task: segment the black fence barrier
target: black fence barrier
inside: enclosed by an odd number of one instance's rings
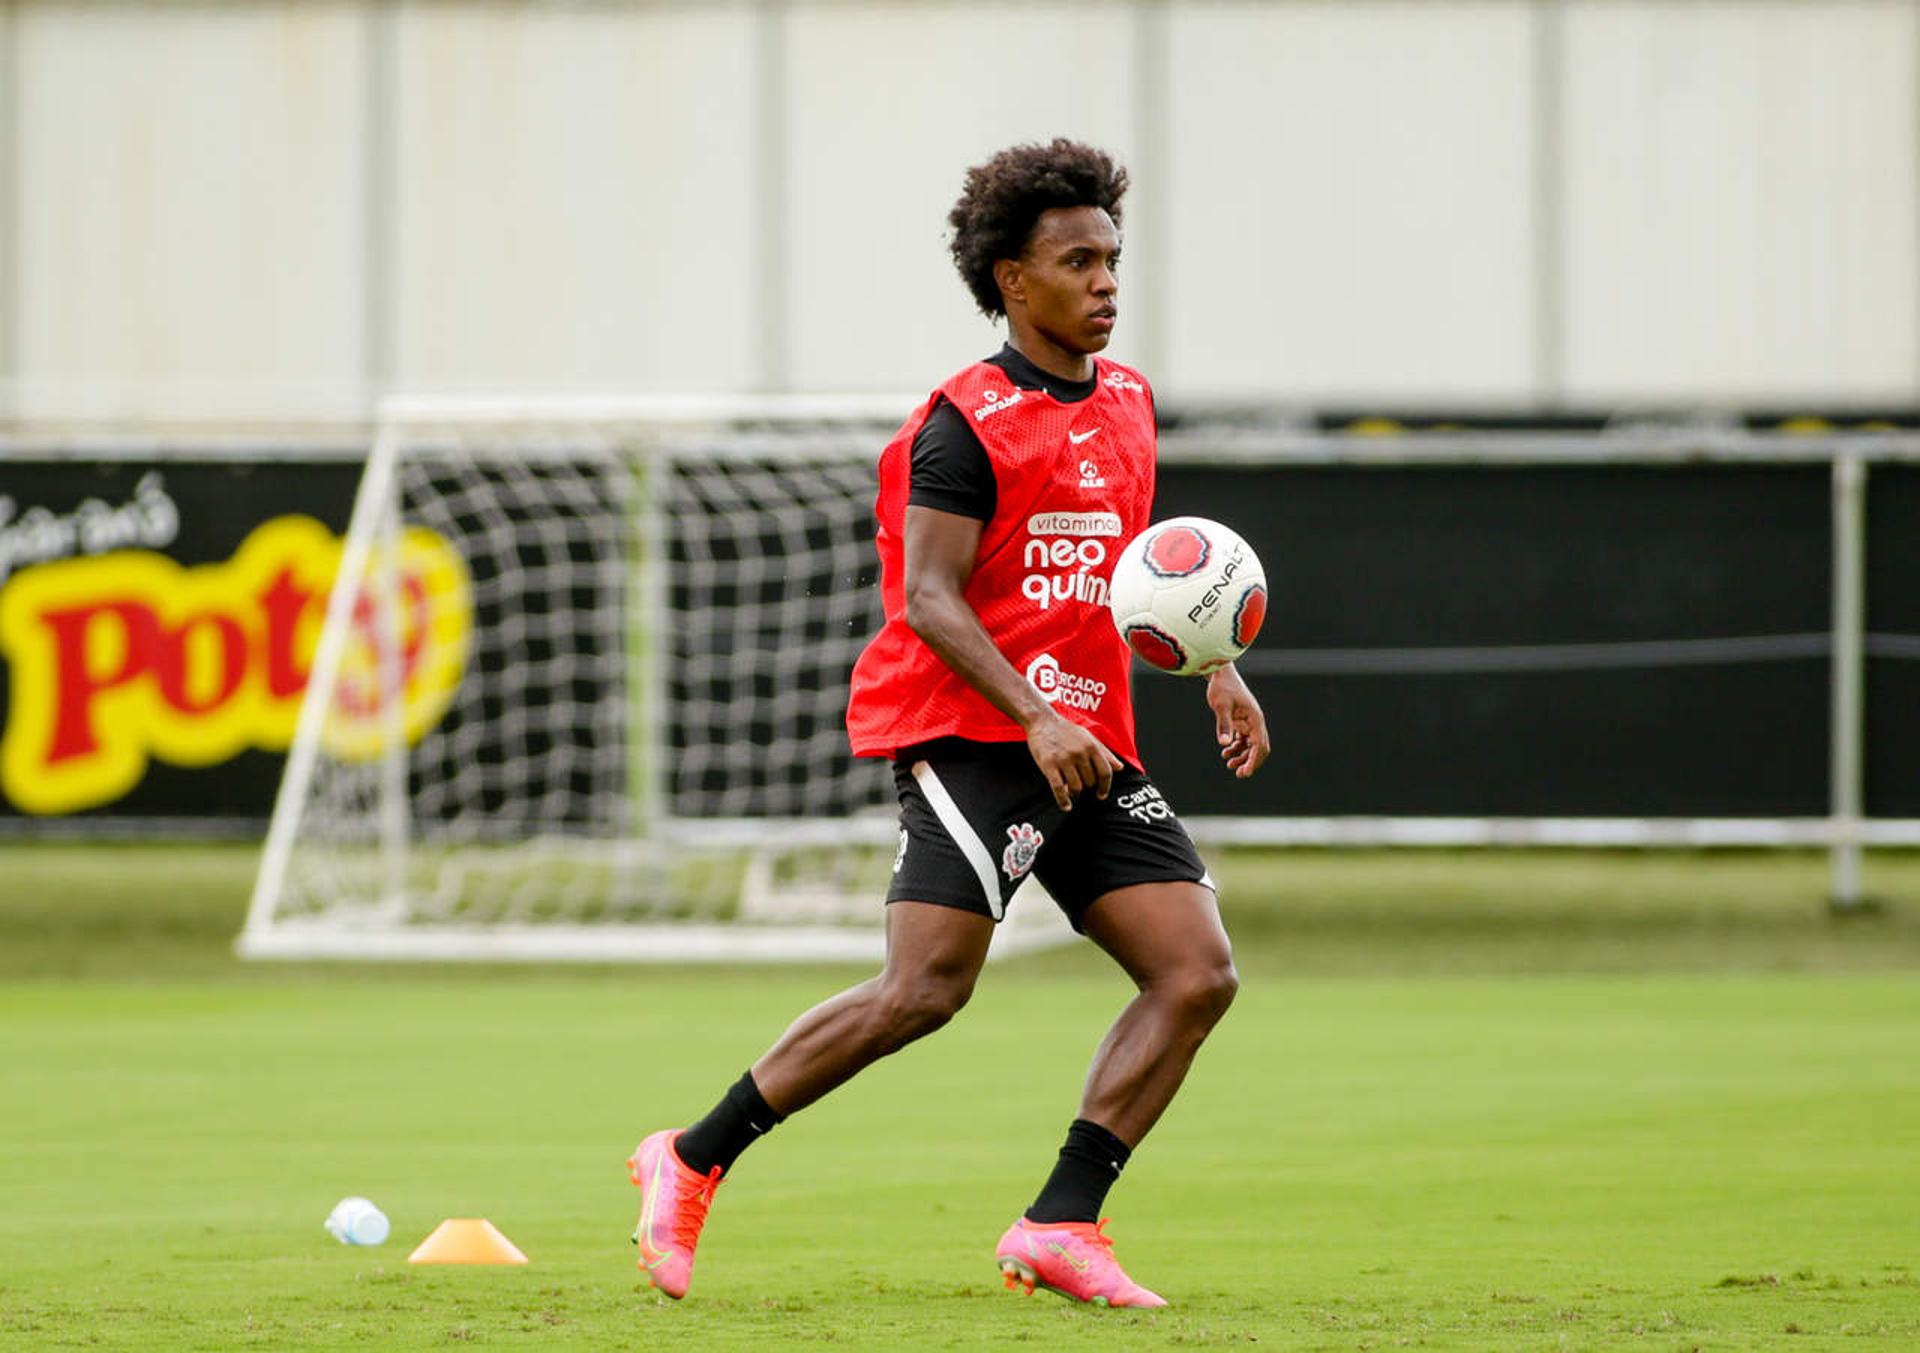
[[[1182,813],[1193,815],[1820,817],[1828,810],[1832,535],[1830,469],[1824,464],[1712,463],[1671,465],[1163,466],[1156,516],[1193,513],[1223,520],[1248,536],[1267,568],[1272,600],[1261,640],[1242,664],[1272,724],[1276,755],[1260,777],[1238,783],[1219,767],[1200,682],[1147,675],[1135,683],[1144,757]],[[1869,814],[1910,816],[1920,811],[1920,662],[1920,558],[1920,471],[1876,466],[1869,494]]]
[[[1163,464],[1155,514],[1212,516],[1240,529],[1264,558],[1272,597],[1264,634],[1243,665],[1270,718],[1276,754],[1261,776],[1240,783],[1219,766],[1202,682],[1139,674],[1136,699],[1146,763],[1182,814],[1235,816],[1822,817],[1829,809],[1832,498],[1830,466],[1807,462],[1412,465]],[[273,561],[247,549],[265,527],[296,517],[342,533],[361,466],[349,447],[82,457],[11,455],[0,468],[0,827],[29,831],[54,820],[84,830],[129,822],[259,831],[270,813],[291,731],[286,676],[292,618],[313,599],[274,589]],[[1874,463],[1867,480],[1865,811],[1872,817],[1920,818],[1920,464]],[[227,686],[237,663],[258,674],[275,661],[280,704],[236,730]],[[152,651],[132,656],[116,633],[146,624]],[[172,755],[201,726],[219,755]],[[102,607],[120,607],[121,628],[86,621]],[[174,595],[190,570],[195,591]]]

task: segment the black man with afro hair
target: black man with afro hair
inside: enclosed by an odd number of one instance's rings
[[[1097,1047],[1067,1139],[1036,1199],[1003,1235],[994,1253],[1007,1287],[1032,1292],[1036,1285],[1093,1305],[1165,1306],[1163,1298],[1130,1280],[1115,1260],[1099,1209],[1129,1156],[1164,1111],[1238,985],[1211,878],[1185,830],[1139,763],[1130,697],[1130,654],[1106,614],[1107,579],[1120,550],[1149,523],[1157,447],[1151,389],[1141,373],[1102,357],[1117,320],[1121,204],[1129,178],[1105,151],[1069,140],[1013,146],[970,170],[949,219],[953,261],[980,311],[1009,325],[1006,345],[940,384],[881,452],[877,515],[884,625],[854,666],[847,722],[854,754],[890,759],[901,805],[901,840],[886,905],[886,955],[882,973],[804,1012],[698,1123],[645,1137],[628,1164],[642,1195],[639,1266],[656,1288],[678,1299],[687,1289],[695,1245],[718,1184],[748,1144],[880,1059],[946,1024],[969,999],[995,930],[1020,883],[1038,877],[1071,925],[1114,958],[1138,990]],[[1206,679],[1221,757],[1237,777],[1253,775],[1271,750],[1261,707],[1230,664]]]

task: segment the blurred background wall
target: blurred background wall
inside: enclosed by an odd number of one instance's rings
[[[1146,366],[1168,397],[1524,406],[1734,403],[1909,404],[1920,395],[1920,8],[1907,0],[1494,3],[325,3],[114,3],[0,2],[0,416],[28,423],[360,420],[386,389],[917,391],[999,340],[970,307],[944,256],[944,218],[966,167],[1008,142],[1068,134],[1112,147],[1134,170],[1120,356]]]

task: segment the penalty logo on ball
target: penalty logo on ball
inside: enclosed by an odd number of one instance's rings
[[[1131,649],[1148,665],[1177,676],[1212,672],[1237,659],[1256,638],[1268,607],[1263,565],[1245,540],[1225,525],[1204,518],[1180,516],[1154,525],[1130,542],[1117,561],[1109,585],[1109,604],[1116,627]]]

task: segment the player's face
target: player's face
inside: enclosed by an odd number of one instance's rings
[[[1026,321],[1045,339],[1067,352],[1081,355],[1099,352],[1108,345],[1117,316],[1117,272],[1121,247],[1119,233],[1107,211],[1097,207],[1053,208],[1043,212],[1018,263],[1017,282],[1022,291]]]

